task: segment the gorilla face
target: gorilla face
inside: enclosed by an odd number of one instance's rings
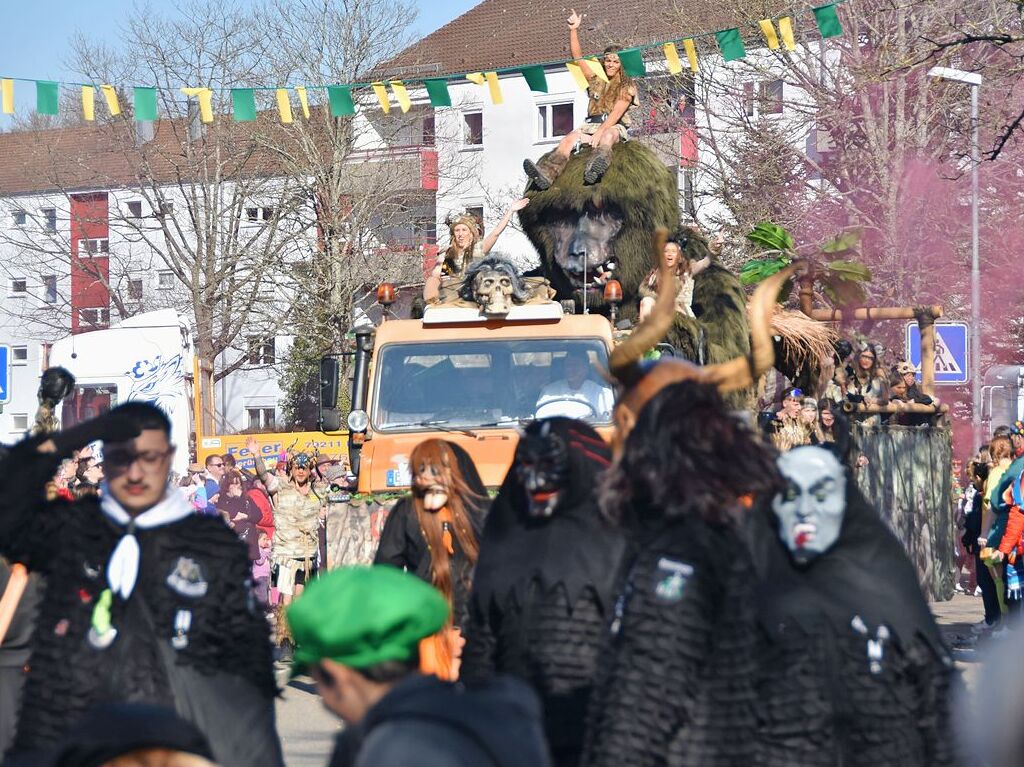
[[[574,288],[581,288],[594,277],[605,263],[613,260],[613,244],[623,225],[623,217],[612,210],[588,206],[581,216],[569,212],[550,223],[553,239],[555,263]]]

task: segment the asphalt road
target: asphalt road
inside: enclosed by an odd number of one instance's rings
[[[333,740],[341,728],[340,722],[321,705],[312,680],[307,677],[299,677],[288,685],[277,706],[278,728],[284,750],[287,767],[325,767],[333,745]],[[970,626],[980,620],[983,614],[981,598],[957,595],[952,601],[932,604],[933,611],[947,641],[953,649],[958,668],[962,670],[969,687],[975,676],[986,646],[985,642],[975,643],[970,639]]]

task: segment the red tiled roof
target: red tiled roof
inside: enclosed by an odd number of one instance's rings
[[[546,3],[535,0],[486,0],[411,46],[382,68],[394,76],[408,77],[470,72],[565,60],[569,57],[567,20],[570,3]],[[579,0],[574,7],[585,16],[579,35],[585,53],[598,53],[610,43],[632,46],[659,42],[727,28],[752,21],[771,7],[786,7],[776,0],[740,0],[730,3],[719,0],[682,0],[648,3],[635,0]]]

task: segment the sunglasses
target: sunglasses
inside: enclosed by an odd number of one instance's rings
[[[208,465],[211,467],[223,467],[225,464],[222,462],[218,463],[212,463]]]

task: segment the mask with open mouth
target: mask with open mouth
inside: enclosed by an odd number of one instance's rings
[[[432,484],[424,485],[416,484],[413,488],[413,493],[418,497],[422,499],[424,508],[429,511],[438,511],[445,506],[448,500],[448,491],[444,486],[437,484]]]
[[[845,511],[846,476],[843,467],[831,452],[819,447],[803,446],[782,454],[778,460],[778,466],[787,484],[786,489],[773,500],[773,508],[778,519],[780,537],[798,564],[805,564],[829,550],[839,538]]]
[[[554,259],[557,266],[574,288],[578,289],[594,279],[603,264],[614,258],[613,244],[623,225],[622,216],[612,209],[599,209],[591,205],[579,216],[562,218],[551,225],[554,238]]]
[[[538,432],[527,432],[521,439],[517,448],[515,465],[518,477],[525,490],[528,501],[528,515],[532,518],[550,518],[557,509],[568,474],[568,451],[564,440],[551,429],[550,422],[544,421]]]

